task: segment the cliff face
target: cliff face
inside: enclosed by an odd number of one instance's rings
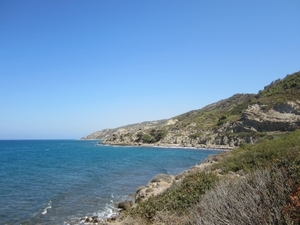
[[[300,101],[294,102],[289,102],[278,104],[266,112],[262,109],[265,107],[257,104],[251,105],[245,110],[242,116],[242,122],[245,127],[249,127],[254,130],[260,132],[284,131],[294,131],[295,129],[299,129],[300,125]]]
[[[209,105],[199,110],[194,110],[167,120],[155,121],[129,125],[114,129],[108,129],[96,132],[85,137],[82,139],[101,139],[103,144],[120,145],[156,145],[188,147],[215,148],[229,148],[237,146],[243,143],[253,143],[262,137],[267,137],[272,133],[277,132],[292,131],[300,128],[300,71],[281,80],[277,80],[266,87],[256,95],[252,94],[237,94],[231,97]]]

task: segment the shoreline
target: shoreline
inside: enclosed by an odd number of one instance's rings
[[[156,196],[162,193],[168,189],[173,185],[183,180],[186,175],[193,173],[196,171],[200,171],[204,170],[209,167],[213,164],[219,161],[219,158],[222,157],[222,153],[226,154],[234,148],[217,148],[189,147],[184,147],[176,145],[157,145],[151,144],[133,145],[115,144],[117,145],[99,143],[97,144],[107,146],[126,147],[137,147],[170,148],[178,148],[187,149],[220,151],[221,152],[212,155],[208,155],[203,161],[201,161],[178,173],[173,175],[169,174],[157,174],[149,179],[148,183],[144,184],[143,186],[137,187],[135,193],[128,193],[128,196],[131,196],[131,199],[123,202],[115,202],[114,206],[116,207],[117,211],[114,212],[112,216],[101,219],[96,216],[92,217],[84,217],[82,221],[88,222],[88,224],[96,224],[100,225],[104,224],[109,225],[123,225],[127,217],[124,218],[124,211],[133,206],[138,204],[141,200],[138,200],[140,193],[144,193],[143,199],[147,199],[151,196]],[[160,179],[154,179],[160,176],[168,176],[168,180],[171,176],[172,182],[166,184],[166,178]],[[161,186],[160,183],[165,183],[166,186]]]
[[[196,164],[191,166],[187,169],[179,173],[174,175],[166,174],[158,174],[151,178],[148,183],[141,187],[138,187],[134,195],[133,201],[120,202],[115,205],[120,210],[116,216],[103,220],[99,225],[103,224],[110,225],[123,225],[130,224],[125,221],[129,218],[126,216],[124,216],[124,211],[131,207],[134,207],[141,202],[151,197],[154,197],[161,194],[173,186],[181,182],[187,176],[193,173],[207,170],[209,168],[214,164],[218,162],[224,155],[222,154],[228,154],[229,151],[222,151],[222,152],[212,155],[207,156],[204,160]],[[141,198],[140,194],[142,191],[144,196]],[[164,186],[159,185],[164,182]],[[215,149],[209,149],[212,150],[217,150]],[[166,177],[160,178],[162,176]]]
[[[200,145],[194,146],[175,144],[146,144],[142,143],[136,144],[132,143],[128,144],[120,143],[104,143],[99,139],[92,139],[95,140],[99,140],[98,145],[110,146],[114,146],[133,147],[148,147],[167,148],[173,148],[192,149],[196,149],[211,150],[230,151],[236,148],[236,146],[234,147],[218,145]]]

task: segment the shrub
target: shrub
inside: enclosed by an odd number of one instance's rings
[[[227,117],[224,115],[223,115],[218,119],[217,126],[219,126],[225,123]]]
[[[265,139],[261,139],[259,143],[255,145],[245,145],[241,148],[236,149],[231,152],[232,156],[227,159],[222,161],[219,166],[223,171],[225,173],[230,172],[228,171],[236,172],[240,170],[243,170],[247,172],[253,171],[259,168],[264,168],[269,167],[275,164],[278,160],[282,160],[288,157],[288,152],[294,152],[292,151],[300,152],[300,131],[296,131],[291,133],[282,135],[279,139],[278,137],[272,140]]]
[[[154,141],[153,137],[147,134],[144,134],[142,137],[143,144],[144,143],[153,143]]]
[[[218,179],[216,175],[209,173],[210,174],[202,173],[196,173],[186,177],[183,181],[181,185],[176,185],[159,196],[151,197],[147,200],[139,203],[136,207],[128,211],[131,216],[143,217],[147,221],[153,221],[156,215],[160,212],[169,212],[176,213],[182,215],[187,212],[190,208],[192,206],[198,202],[203,194],[208,190],[213,187]]]
[[[288,180],[287,174],[283,171],[273,168],[274,169],[258,170],[252,173],[244,179],[224,180],[217,186],[213,190],[208,192],[202,199],[198,205],[193,209],[195,217],[190,223],[191,224],[207,225],[216,224],[229,224],[233,225],[248,224],[258,225],[267,224],[286,224],[285,216],[281,213],[283,205],[285,205],[287,201],[286,195],[291,191],[291,185],[287,182]]]
[[[167,131],[165,130],[156,130],[154,129],[150,131],[150,134],[153,138],[155,142],[157,142],[164,138],[167,134]]]
[[[137,138],[135,141],[138,142],[142,139],[143,135],[144,135],[143,132],[139,132],[136,134]]]

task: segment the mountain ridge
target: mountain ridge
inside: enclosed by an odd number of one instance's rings
[[[230,148],[238,146],[244,143],[254,143],[261,138],[269,138],[279,132],[292,131],[300,128],[300,71],[287,76],[282,79],[278,79],[272,82],[256,94],[236,94],[230,97],[208,105],[200,109],[190,111],[169,119],[150,121],[118,127],[119,128],[100,130],[82,138],[83,139],[101,139],[103,144],[116,145],[157,145],[187,147],[212,148]]]

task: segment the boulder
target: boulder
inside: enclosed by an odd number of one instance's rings
[[[117,205],[118,208],[122,210],[126,210],[132,206],[133,204],[133,202],[131,201],[126,201],[122,202],[119,202]]]
[[[175,181],[175,177],[173,175],[165,174],[159,174],[152,178],[146,186],[139,187],[136,191],[135,198],[135,202],[138,202],[143,201],[147,199],[151,196],[155,196],[162,193],[172,185]]]
[[[165,174],[159,174],[157,175],[150,180],[150,183],[165,182],[170,183],[174,181],[174,177],[173,175]]]

